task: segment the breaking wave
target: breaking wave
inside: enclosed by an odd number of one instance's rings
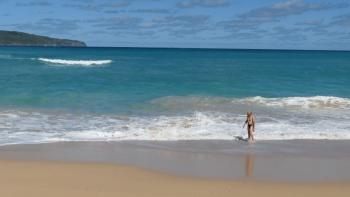
[[[336,109],[346,109],[350,108],[350,99],[330,96],[323,96],[301,97],[291,97],[271,98],[267,98],[259,96],[254,97],[242,98],[209,97],[181,96],[166,96],[168,97],[163,97],[152,100],[150,103],[162,106],[168,108],[182,108],[186,109],[190,108],[202,110],[203,109],[216,110],[221,108],[224,109],[230,109],[231,107],[240,106],[275,107],[289,109],[327,109],[331,108]]]
[[[0,136],[0,145],[11,144],[36,143],[66,141],[110,141],[133,140],[216,140],[233,140],[238,137],[246,138],[246,131],[242,127],[245,119],[245,115],[241,113],[211,112],[202,112],[196,111],[188,114],[174,115],[132,116],[84,114],[61,113],[33,111],[0,111],[0,133],[6,133]],[[346,113],[335,117],[309,116],[298,114],[287,114],[289,115],[272,114],[257,112],[257,126],[255,136],[257,140],[278,140],[301,139],[326,139],[330,140],[345,139],[350,139],[350,114]]]
[[[147,115],[136,114],[124,116],[116,114],[101,114],[79,113],[47,111],[10,110],[0,111],[0,132],[6,135],[0,135],[0,145],[11,144],[52,142],[63,141],[109,141],[132,140],[230,140],[237,138],[246,137],[246,130],[241,128],[245,120],[245,111],[252,108],[257,118],[256,139],[261,140],[319,139],[335,140],[340,139],[350,139],[350,100],[346,98],[322,96],[304,97],[266,98],[260,96],[244,98],[178,96],[169,96],[156,99],[144,103],[148,111]]]
[[[112,60],[74,60],[58,59],[40,58],[38,58],[38,60],[46,63],[56,64],[63,65],[81,66],[85,66],[87,67],[94,66],[98,66],[106,64],[108,64],[112,63]]]
[[[262,104],[260,105],[272,106],[285,107],[306,108],[349,108],[350,106],[350,99],[330,96],[324,96],[302,97],[298,97],[266,98],[258,96],[256,97],[248,98],[240,101],[242,101],[247,103]]]

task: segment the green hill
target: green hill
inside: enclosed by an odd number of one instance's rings
[[[83,42],[75,40],[53,38],[31,34],[21,32],[11,31],[4,31],[0,30],[0,46],[37,46],[58,47],[86,47],[86,44]]]

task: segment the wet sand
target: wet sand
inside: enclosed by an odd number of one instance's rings
[[[47,144],[27,145],[14,145],[0,147],[0,183],[2,187],[0,196],[117,196],[229,196],[235,195],[258,196],[318,196],[343,195],[350,193],[350,173],[348,169],[350,165],[350,143],[346,141],[268,141],[249,144],[239,141],[190,141],[168,142],[137,141],[119,142],[67,142]]]
[[[25,145],[13,145],[0,147],[0,159],[9,160],[50,161],[79,162],[102,163],[133,166],[149,170],[157,171],[182,176],[187,176],[235,180],[248,179],[272,181],[345,181],[350,180],[350,141],[322,141],[296,140],[294,141],[261,141],[251,145],[241,141],[188,141],[166,142],[144,141],[104,142],[66,142],[47,144]],[[251,168],[250,173],[246,170]]]
[[[79,163],[49,162],[6,161],[0,161],[0,170],[1,174],[0,179],[1,188],[0,192],[1,196],[10,196],[14,197],[25,196],[29,197],[44,196],[81,196],[90,197],[102,196],[106,197],[111,196],[123,196],[127,197],[132,196],[185,196],[200,196],[204,197],[221,196],[278,196],[317,196],[319,197],[332,195],[337,196],[345,196],[350,193],[349,182],[318,183],[289,183],[269,182],[247,181],[233,181],[210,179],[176,176],[155,172],[127,166],[103,164]]]

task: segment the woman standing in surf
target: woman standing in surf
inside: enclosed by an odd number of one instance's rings
[[[247,118],[243,126],[243,129],[247,123],[248,127],[247,125],[248,139],[249,142],[254,141],[253,131],[254,133],[255,131],[255,118],[252,112],[247,112]]]

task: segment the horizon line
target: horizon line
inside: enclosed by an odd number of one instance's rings
[[[136,49],[185,49],[206,50],[249,50],[264,51],[262,50],[271,51],[324,51],[333,52],[331,51],[338,52],[350,52],[350,50],[340,49],[299,49],[279,48],[229,48],[221,47],[223,48],[217,47],[219,48],[209,47],[159,47],[149,46],[151,47],[145,46],[90,46],[88,45],[84,47],[61,46],[12,46],[0,45],[0,48],[6,48],[4,47],[13,48],[26,47],[31,48],[29,47],[36,48],[115,48]]]

